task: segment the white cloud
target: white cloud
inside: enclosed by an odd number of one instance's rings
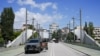
[[[52,8],[57,10],[57,7],[55,3],[54,5],[53,3]]]
[[[47,3],[43,3],[37,6],[42,10],[43,12],[47,7],[52,5],[53,4],[49,2]]]
[[[35,21],[37,21],[41,24],[43,25],[48,23],[49,21],[49,23],[54,21],[57,20],[64,18],[63,17],[63,15],[62,15],[58,13],[57,13],[50,15],[46,13],[44,14],[38,13],[34,13],[30,11],[27,11],[28,13],[27,12],[28,16],[28,20],[32,20],[29,22],[27,23],[32,23],[30,22],[33,20],[30,19],[35,18]],[[25,13],[26,9],[25,8],[21,8],[20,10],[15,12],[15,21],[14,28],[21,28],[22,26],[25,22],[25,15],[26,17]]]
[[[8,3],[13,3],[15,1],[13,0],[8,0]]]
[[[50,2],[40,3],[40,4],[35,2],[34,0],[18,0],[18,4],[21,5],[29,5],[29,6],[34,8],[35,7],[41,9],[43,11],[48,7],[52,7],[53,9],[57,9],[57,8],[56,4]]]

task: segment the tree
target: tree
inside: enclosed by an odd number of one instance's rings
[[[67,38],[68,41],[71,42],[72,42],[72,39],[74,42],[74,33],[73,32],[69,32]],[[76,41],[77,37],[75,34],[75,39]]]
[[[60,40],[62,36],[62,32],[61,29],[58,29],[56,33],[56,31],[53,32],[52,37],[53,38],[57,39],[55,40]]]
[[[89,25],[88,30],[88,34],[92,37],[94,38],[94,34],[93,33],[94,27],[92,22],[89,22],[88,27]]]
[[[1,14],[1,32],[2,36],[5,41],[6,44],[9,39],[10,41],[13,35],[13,28],[14,20],[15,16],[13,11],[11,7],[7,8],[4,8],[2,13]]]
[[[62,35],[62,33],[61,29],[58,29],[57,32],[57,38],[60,39],[61,39]]]
[[[0,36],[0,44],[1,46],[4,42],[3,38],[1,37],[1,33]]]
[[[35,27],[33,25],[29,25],[29,27],[27,28],[35,30]]]
[[[39,34],[37,33],[39,32],[35,32],[33,35],[34,38],[37,38]]]
[[[54,31],[52,35],[52,39],[55,38],[57,38],[57,33]]]
[[[85,29],[86,33],[88,33],[88,29],[87,22],[85,22],[84,31]]]

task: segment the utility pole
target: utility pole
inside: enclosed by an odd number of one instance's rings
[[[80,8],[80,33],[81,43],[83,43],[82,31],[82,18],[81,13],[82,13]]]
[[[34,21],[35,19],[33,17],[32,22],[32,28],[33,30],[32,35],[34,39]]]
[[[38,24],[38,35],[40,39],[40,24]]]
[[[70,27],[71,23],[70,25],[70,20],[69,22],[69,36],[71,36],[71,35],[70,31],[71,33],[70,29],[71,31]]]
[[[67,28],[69,29],[69,24],[67,24]],[[67,31],[67,33],[68,33],[68,32]]]
[[[75,28],[74,30],[75,26],[75,18],[73,16],[72,20],[73,18],[73,27],[74,39],[74,43],[75,41]]]
[[[70,32],[70,20],[69,22],[69,34]]]
[[[25,37],[25,43],[27,40],[27,8],[26,11],[26,22],[25,20],[26,25],[26,29],[24,30],[26,30]]]
[[[67,27],[69,29],[69,24],[67,24]],[[67,31],[66,35],[68,35],[69,31]],[[66,41],[67,41],[67,38],[66,38]],[[66,37],[68,37],[66,36]]]
[[[37,22],[37,30],[38,36],[36,37],[39,37],[39,24]]]

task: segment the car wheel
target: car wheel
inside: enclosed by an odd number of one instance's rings
[[[41,51],[41,48],[39,48],[38,53],[42,52]]]
[[[29,53],[27,52],[29,51],[25,51],[25,54]]]

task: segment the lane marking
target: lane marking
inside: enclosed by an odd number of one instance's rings
[[[50,52],[50,56],[55,56],[54,53],[54,43],[52,43]]]
[[[53,56],[52,50],[53,46],[53,44],[52,44],[50,52],[50,56]]]
[[[52,52],[52,56],[55,56],[54,49],[54,44],[53,42]]]

